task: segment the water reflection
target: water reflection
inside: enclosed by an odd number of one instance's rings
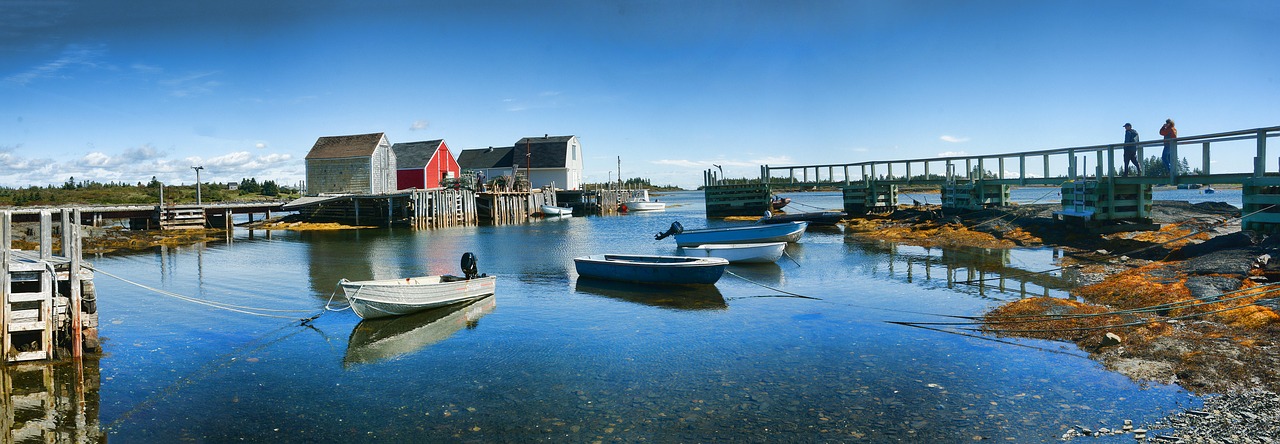
[[[496,298],[491,295],[484,298],[399,317],[384,319],[363,320],[353,328],[343,362],[345,368],[355,364],[367,364],[391,359],[416,352],[428,346],[445,340],[463,328],[475,329],[481,317],[492,312],[496,305]]]
[[[1060,271],[1043,271],[1055,269],[1059,254],[1051,248],[1013,250],[977,248],[936,248],[902,245],[886,242],[866,242],[848,239],[846,243],[847,250],[871,257],[879,257],[884,259],[860,262],[866,272],[874,276],[886,274],[891,278],[922,284],[943,283],[946,288],[974,294],[986,298],[1004,294],[1022,297],[1035,296],[1070,297],[1065,291],[1072,286]]]
[[[719,289],[714,286],[673,286],[667,287],[581,278],[575,282],[575,292],[607,297],[645,305],[684,310],[704,310],[727,309],[727,305]]]
[[[100,377],[98,360],[86,358],[80,362],[28,363],[4,366],[0,371],[0,427],[4,434],[0,436],[1,443],[102,443],[107,441],[99,420],[99,397]]]

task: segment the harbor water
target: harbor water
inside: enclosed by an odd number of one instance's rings
[[[1057,274],[1028,279],[1025,274],[1055,268],[1054,249],[946,250],[857,241],[834,229],[811,229],[777,264],[733,266],[714,287],[673,289],[578,280],[572,258],[599,253],[675,254],[674,240],[652,238],[677,220],[687,229],[732,223],[706,219],[700,191],[654,195],[668,205],[665,211],[613,216],[537,220],[521,225],[415,230],[401,228],[302,232],[241,230],[221,242],[87,258],[101,272],[96,278],[105,353],[97,362],[96,420],[107,439],[128,442],[427,442],[450,441],[487,442],[807,442],[874,441],[953,442],[992,439],[1032,442],[1054,441],[1074,425],[1118,428],[1126,418],[1143,425],[1172,412],[1199,405],[1200,399],[1174,386],[1135,382],[1105,369],[1071,344],[989,336],[955,327],[919,328],[891,322],[954,322],[937,314],[976,316],[1011,299],[1038,295],[1068,297]],[[362,321],[350,311],[324,311],[325,305],[342,305],[338,281],[457,273],[464,252],[475,252],[481,272],[498,276],[496,295],[476,302],[385,321]],[[793,193],[794,203],[827,209],[840,208],[839,193]],[[216,309],[184,298],[235,305],[236,311]],[[324,312],[305,327],[297,320]]]

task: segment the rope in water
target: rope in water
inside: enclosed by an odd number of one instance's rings
[[[297,319],[297,316],[287,316],[270,314],[265,312],[297,313],[312,312],[310,310],[274,309],[242,306],[196,298],[142,284],[88,265],[84,267],[96,272],[153,292],[162,295],[185,301],[218,309],[245,314],[264,317],[286,319]]]

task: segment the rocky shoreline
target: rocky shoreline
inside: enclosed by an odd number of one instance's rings
[[[1135,424],[1118,417],[1115,424],[1094,429],[1078,424],[1061,437],[1068,440],[1120,435],[1157,442],[1259,443],[1280,442],[1280,327],[1280,236],[1266,237],[1239,230],[1240,210],[1227,204],[1156,201],[1150,218],[1156,223],[1100,226],[1073,225],[1053,220],[1052,212],[1061,207],[1054,204],[1024,205],[959,214],[946,214],[935,208],[904,208],[886,217],[855,219],[848,224],[850,235],[924,245],[1000,248],[1049,245],[1063,249],[1062,275],[1076,285],[1071,291],[1075,299],[1029,298],[1010,303],[989,312],[984,330],[999,336],[1018,336],[1074,342],[1104,366],[1142,383],[1175,384],[1206,397],[1204,407],[1171,415],[1151,424]],[[1011,327],[1009,319],[1032,317]]]

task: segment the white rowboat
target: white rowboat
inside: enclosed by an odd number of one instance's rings
[[[624,204],[628,211],[650,211],[665,210],[665,202],[661,202],[644,200],[628,200]]]
[[[339,282],[353,311],[363,319],[370,319],[403,315],[494,294],[496,280],[496,276],[481,276],[470,279],[446,275],[444,276],[426,276],[397,279],[350,281],[344,279]]]
[[[562,207],[549,205],[542,205],[541,210],[544,216],[572,216],[573,208]]]
[[[731,244],[708,244],[678,248],[682,255],[697,257],[714,257],[726,259],[731,263],[769,263],[776,262],[784,253],[787,242],[772,242],[770,243]]]

